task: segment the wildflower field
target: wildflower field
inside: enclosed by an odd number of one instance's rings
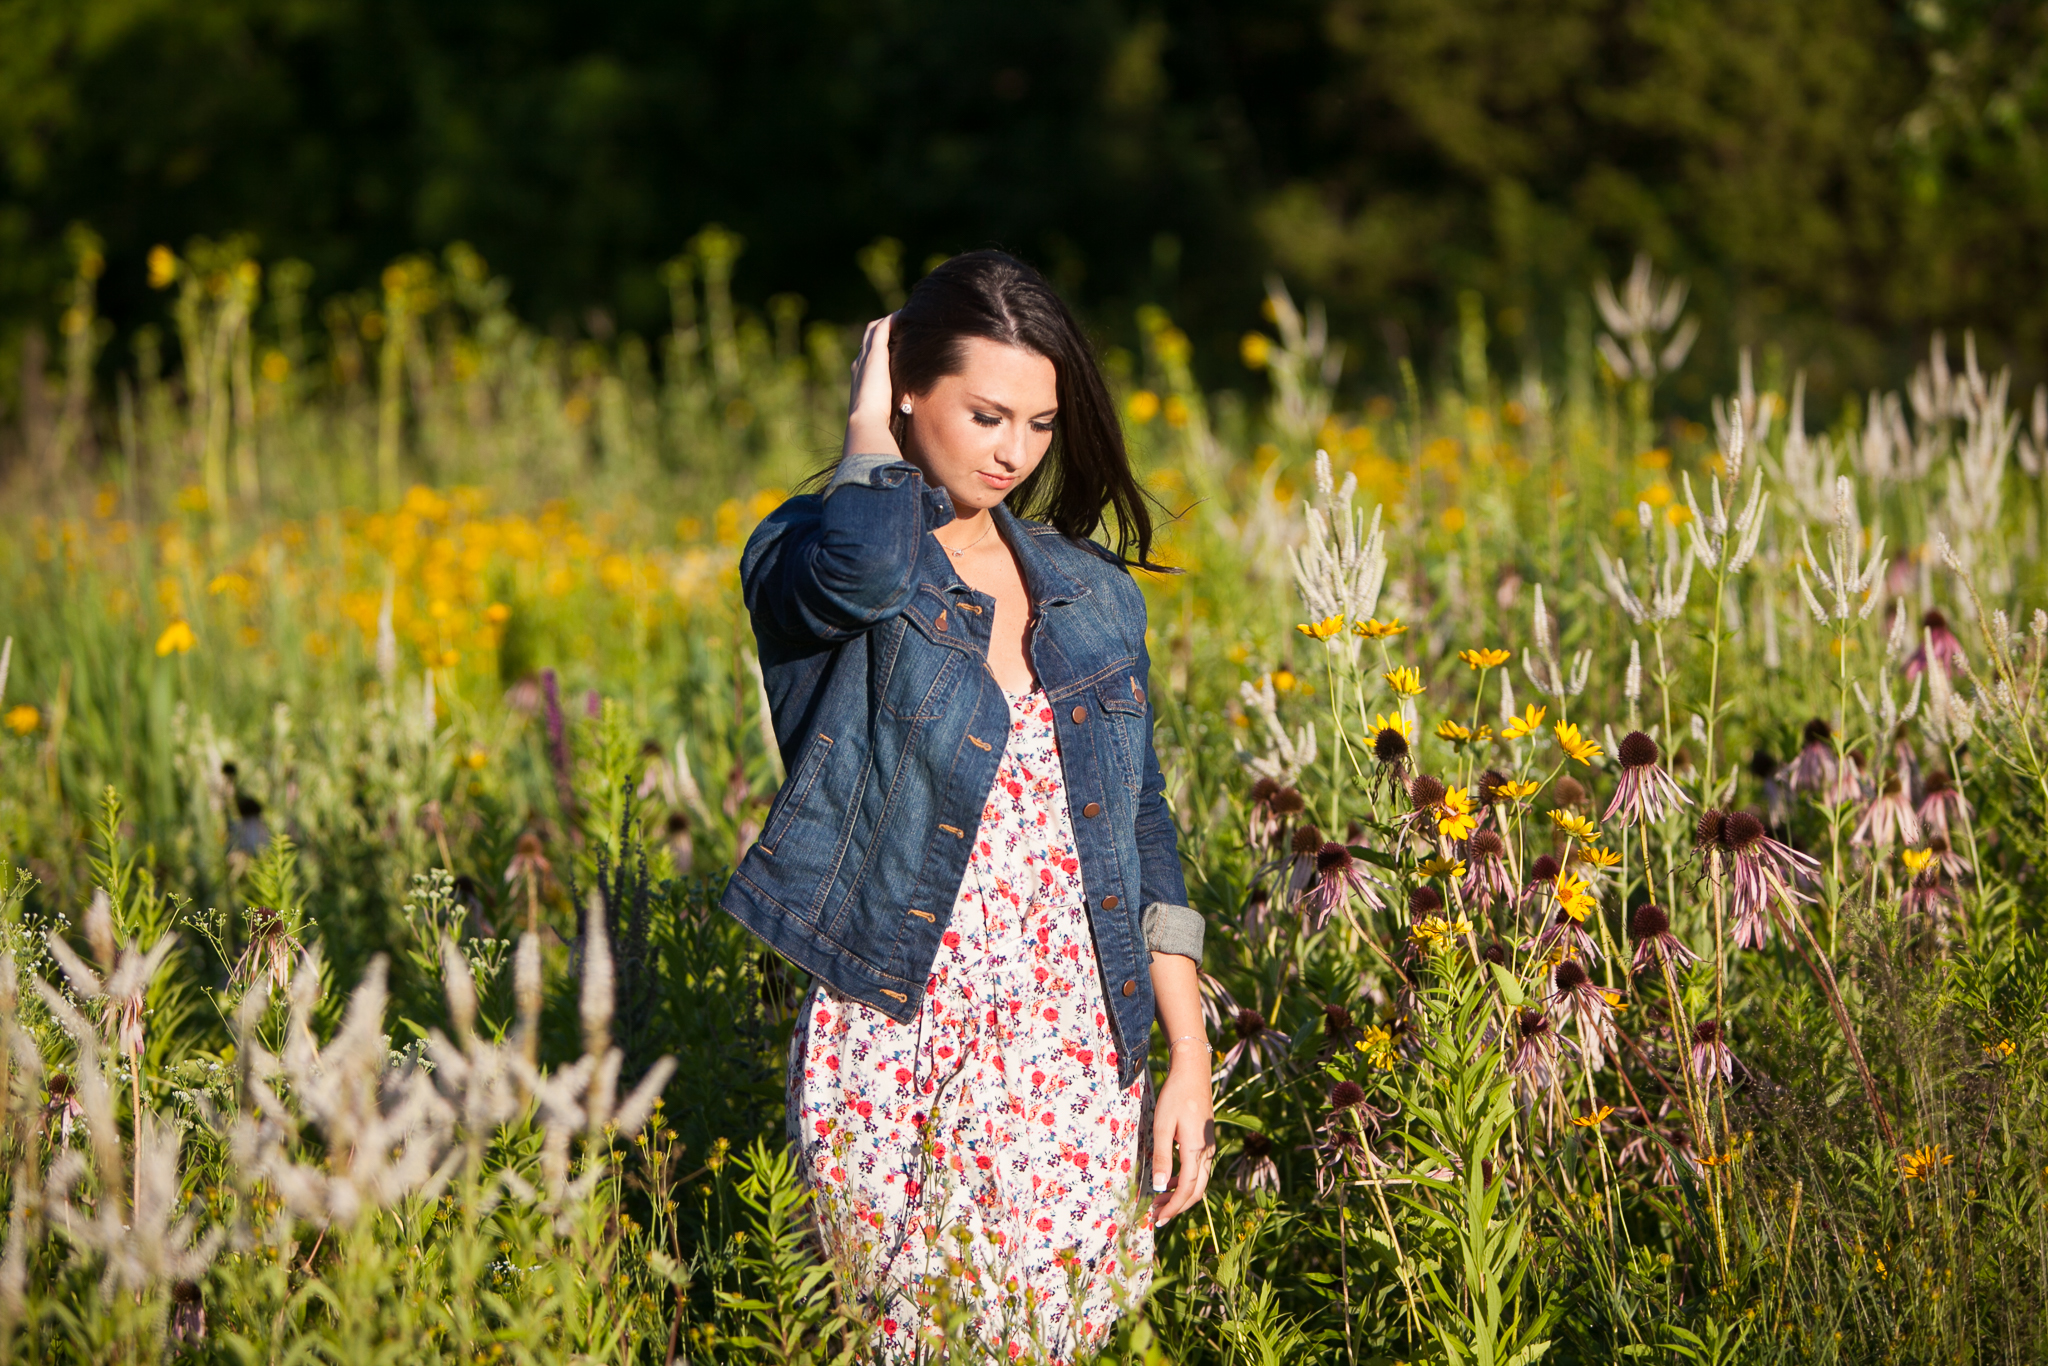
[[[1470,298],[1450,372],[1355,401],[1322,318],[1275,283],[1228,392],[1204,390],[1171,319],[1150,309],[1109,363],[1144,480],[1174,519],[1149,594],[1157,741],[1207,943],[1220,1154],[1208,1201],[1163,1232],[1154,1290],[1123,1319],[1110,1358],[1185,1363],[2035,1362],[2048,1356],[2047,612],[2048,406],[1940,337],[1896,390],[1809,413],[1799,375],[1752,371],[1698,423],[1666,410],[1657,385],[1692,357],[1683,293],[1643,267],[1590,297],[1550,374],[1496,374],[1481,300]],[[100,357],[98,247],[84,233],[53,375],[35,378],[0,535],[0,1194],[0,1352],[21,1361],[862,1361],[861,1266],[821,1264],[781,1133],[784,1048],[804,984],[713,909],[781,778],[734,568],[748,528],[837,452],[853,333],[781,295],[756,317],[728,297],[738,239],[711,228],[667,268],[674,327],[659,338],[547,336],[522,325],[474,252],[394,263],[377,294],[309,301],[304,269],[215,242],[150,259],[176,331]],[[862,260],[885,300],[901,287],[887,242]]]

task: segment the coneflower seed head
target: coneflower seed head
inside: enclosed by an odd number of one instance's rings
[[[1356,1081],[1346,1080],[1337,1083],[1332,1090],[1330,1100],[1332,1108],[1340,1111],[1356,1107],[1364,1101],[1364,1090]]]
[[[1411,915],[1418,918],[1439,913],[1443,908],[1444,900],[1440,892],[1428,885],[1421,885],[1412,890],[1408,898]]]
[[[1638,905],[1629,912],[1628,928],[1631,938],[1638,941],[1653,938],[1668,932],[1670,925],[1668,914],[1656,904],[1646,902]]]
[[[1375,758],[1382,764],[1391,765],[1405,761],[1409,755],[1410,749],[1407,739],[1399,730],[1392,727],[1384,727],[1375,734],[1373,744]]]
[[[1728,815],[1721,832],[1721,839],[1724,846],[1733,851],[1748,850],[1764,837],[1766,832],[1762,821],[1753,813],[1746,811],[1737,811]]]
[[[1272,800],[1272,809],[1277,815],[1287,816],[1298,814],[1306,809],[1306,803],[1301,793],[1292,786],[1279,791]]]
[[[1281,789],[1278,781],[1270,777],[1261,777],[1253,784],[1250,795],[1256,804],[1269,804]]]
[[[1540,882],[1553,880],[1562,869],[1561,863],[1553,856],[1546,854],[1535,858],[1529,868],[1529,881]]]
[[[1721,842],[1728,815],[1718,808],[1708,808],[1701,813],[1696,822],[1694,836],[1695,848],[1704,849]]]
[[[1523,1039],[1538,1037],[1549,1029],[1549,1018],[1540,1011],[1528,1009],[1518,1011],[1517,1020],[1518,1031]]]
[[[1505,950],[1497,940],[1488,944],[1482,952],[1482,956],[1487,962],[1505,967],[1507,960]]]
[[[1621,739],[1617,747],[1617,754],[1623,766],[1629,768],[1643,767],[1657,762],[1660,752],[1656,742],[1643,731],[1631,731]]]
[[[1468,842],[1468,852],[1472,857],[1482,859],[1499,859],[1505,856],[1506,846],[1500,835],[1489,828],[1474,831]]]
[[[1481,774],[1476,784],[1478,795],[1486,804],[1495,804],[1502,800],[1500,789],[1509,779],[1497,770],[1489,769]]]
[[[1586,801],[1587,792],[1584,786],[1574,778],[1567,775],[1557,779],[1552,788],[1552,799],[1558,807],[1578,807]]]
[[[1340,875],[1353,863],[1353,857],[1345,846],[1331,841],[1322,845],[1316,857],[1316,864],[1319,875],[1326,876]]]
[[[1556,990],[1561,993],[1568,993],[1584,985],[1589,980],[1585,969],[1577,960],[1568,958],[1560,962],[1554,970],[1553,979]]]
[[[1693,1043],[1698,1044],[1711,1044],[1720,1041],[1722,1032],[1720,1023],[1715,1020],[1702,1020],[1697,1023],[1693,1031]]]
[[[1832,739],[1832,728],[1829,722],[1822,718],[1813,718],[1805,725],[1803,733],[1803,746],[1828,745]]]
[[[1242,1009],[1238,1014],[1234,1023],[1236,1034],[1240,1040],[1248,1040],[1256,1037],[1265,1031],[1266,1021],[1258,1011],[1251,1009]]]
[[[1318,855],[1324,843],[1321,831],[1313,825],[1305,825],[1294,832],[1291,843],[1292,851],[1297,856],[1306,857]]]
[[[1353,1024],[1353,1017],[1347,1008],[1339,1004],[1329,1004],[1324,1009],[1326,1030],[1332,1034],[1341,1033],[1351,1028]]]
[[[1408,783],[1408,792],[1413,806],[1418,810],[1432,806],[1443,800],[1446,793],[1446,787],[1442,781],[1432,775],[1417,775]]]

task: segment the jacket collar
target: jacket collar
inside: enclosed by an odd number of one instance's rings
[[[1064,539],[1057,536],[1043,537],[1032,532],[1033,524],[1015,515],[1004,502],[993,509],[999,531],[1013,551],[1032,601],[1038,607],[1065,605],[1091,594],[1089,587],[1058,564],[1046,541]]]

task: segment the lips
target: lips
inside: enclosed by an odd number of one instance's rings
[[[1008,476],[985,471],[980,473],[980,477],[996,488],[1008,488],[1015,480],[1014,476]]]

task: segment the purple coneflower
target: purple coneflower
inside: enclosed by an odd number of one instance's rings
[[[1622,770],[1614,797],[1602,819],[1611,819],[1619,815],[1625,825],[1657,820],[1670,811],[1692,803],[1662,766],[1658,744],[1644,732],[1632,731],[1622,738],[1616,749]]]
[[[1275,852],[1282,846],[1290,821],[1305,810],[1305,801],[1296,789],[1281,784],[1273,778],[1263,777],[1255,782],[1251,791],[1252,807],[1247,833],[1248,847]]]
[[[1866,784],[1864,778],[1865,759],[1861,751],[1849,751],[1838,768],[1832,783],[1822,793],[1823,800],[1831,806],[1861,800],[1865,795]]]
[[[1747,768],[1761,785],[1769,825],[1776,829],[1782,827],[1789,814],[1785,786],[1782,780],[1782,767],[1774,755],[1767,749],[1758,746],[1753,752]]]
[[[1923,794],[1916,812],[1922,826],[1929,835],[1952,839],[1950,821],[1964,822],[1972,815],[1972,810],[1960,788],[1945,770],[1933,770],[1926,775],[1923,786]]]
[[[1316,881],[1303,900],[1311,916],[1311,928],[1320,930],[1345,904],[1353,892],[1375,909],[1384,909],[1384,903],[1363,863],[1352,855],[1343,844],[1329,842],[1322,845],[1315,859]]]
[[[1411,803],[1411,809],[1396,820],[1396,826],[1405,833],[1418,835],[1433,843],[1436,834],[1439,809],[1448,792],[1446,785],[1433,775],[1419,774],[1410,779],[1407,785],[1407,794]]]
[[[1923,642],[1908,659],[1903,672],[1908,680],[1918,677],[1926,670],[1930,649],[1933,657],[1946,672],[1951,671],[1963,657],[1962,645],[1939,610],[1930,609],[1923,615],[1921,623]]]
[[[1735,944],[1746,949],[1758,949],[1768,942],[1771,931],[1767,911],[1774,895],[1789,905],[1808,899],[1793,886],[1799,877],[1818,873],[1819,862],[1770,837],[1760,818],[1748,811],[1725,813],[1710,809],[1700,817],[1696,838],[1703,852],[1718,852],[1729,875]]]
[[[1552,971],[1554,993],[1551,999],[1574,1020],[1590,1067],[1597,1071],[1603,1064],[1604,1053],[1614,1046],[1614,1030],[1615,996],[1592,981],[1583,964],[1573,958],[1564,958]]]
[[[1481,804],[1489,807],[1507,800],[1507,795],[1502,789],[1510,781],[1508,777],[1495,769],[1488,769],[1481,774],[1474,784],[1474,792]]]
[[[206,1337],[207,1323],[203,1298],[200,1285],[192,1280],[178,1280],[172,1287],[173,1311],[169,1327],[169,1337],[174,1344],[189,1345],[198,1343]]]
[[[1317,873],[1317,861],[1325,841],[1321,830],[1311,822],[1296,829],[1292,835],[1289,848],[1286,901],[1290,904],[1296,902],[1313,883]]]
[[[1972,870],[1967,860],[1954,848],[1950,839],[1939,834],[1930,838],[1928,846],[1930,852],[1934,854],[1942,871],[1953,881],[1960,882],[1971,876]]]
[[[263,907],[250,907],[247,913],[249,939],[231,974],[231,981],[252,988],[259,979],[268,978],[271,989],[280,991],[289,985],[294,965],[303,947],[289,931],[282,911]]]
[[[1511,1075],[1521,1079],[1532,1089],[1542,1089],[1550,1083],[1563,1040],[1544,1011],[1525,1008],[1517,1011],[1513,1021],[1507,1070]]]
[[[1253,1131],[1246,1133],[1242,1141],[1240,1155],[1233,1165],[1231,1174],[1234,1187],[1243,1194],[1263,1189],[1278,1193],[1280,1186],[1279,1174],[1273,1156],[1273,1147],[1270,1139],[1262,1133]]]
[[[1245,1008],[1239,1010],[1232,1024],[1237,1039],[1225,1054],[1212,1079],[1217,1085],[1227,1082],[1240,1064],[1248,1064],[1254,1074],[1265,1071],[1284,1057],[1292,1041],[1290,1036],[1269,1026],[1264,1016],[1255,1009]]]
[[[1470,905],[1484,907],[1499,899],[1505,899],[1512,890],[1506,857],[1507,847],[1501,835],[1493,830],[1483,828],[1473,831],[1465,846],[1466,876],[1461,885],[1462,898]]]
[[[1839,761],[1834,749],[1830,722],[1821,718],[1813,718],[1804,727],[1802,747],[1794,762],[1791,784],[1794,791],[1824,792],[1834,783]]]
[[[1254,885],[1247,896],[1242,919],[1245,935],[1255,938],[1263,934],[1271,908],[1271,893],[1262,882]]]
[[[85,1119],[85,1111],[76,1094],[76,1090],[69,1076],[64,1071],[51,1074],[48,1084],[49,1099],[44,1112],[58,1129],[60,1145],[68,1146],[74,1128]]]
[[[1896,844],[1913,844],[1921,838],[1921,827],[1910,792],[1901,776],[1895,773],[1885,779],[1880,793],[1868,805],[1852,835],[1852,845],[1872,845],[1881,852]]]
[[[1671,933],[1669,916],[1662,908],[1652,903],[1644,902],[1629,911],[1627,930],[1636,947],[1631,966],[1632,974],[1639,973],[1662,959],[1669,962],[1675,970],[1684,970],[1701,960]]]
[[[1735,1063],[1734,1056],[1725,1041],[1725,1034],[1722,1024],[1715,1020],[1702,1020],[1697,1023],[1692,1031],[1689,1065],[1692,1074],[1699,1083],[1707,1085],[1717,1073],[1726,1082],[1732,1081]]]
[[[1553,855],[1546,854],[1537,856],[1529,865],[1526,878],[1517,900],[1523,905],[1539,897],[1552,888],[1558,875],[1563,869],[1562,863]]]
[[[1235,1019],[1240,1009],[1231,993],[1220,980],[1204,970],[1198,972],[1198,987],[1206,1031],[1213,1037],[1221,1031],[1225,1022]]]

